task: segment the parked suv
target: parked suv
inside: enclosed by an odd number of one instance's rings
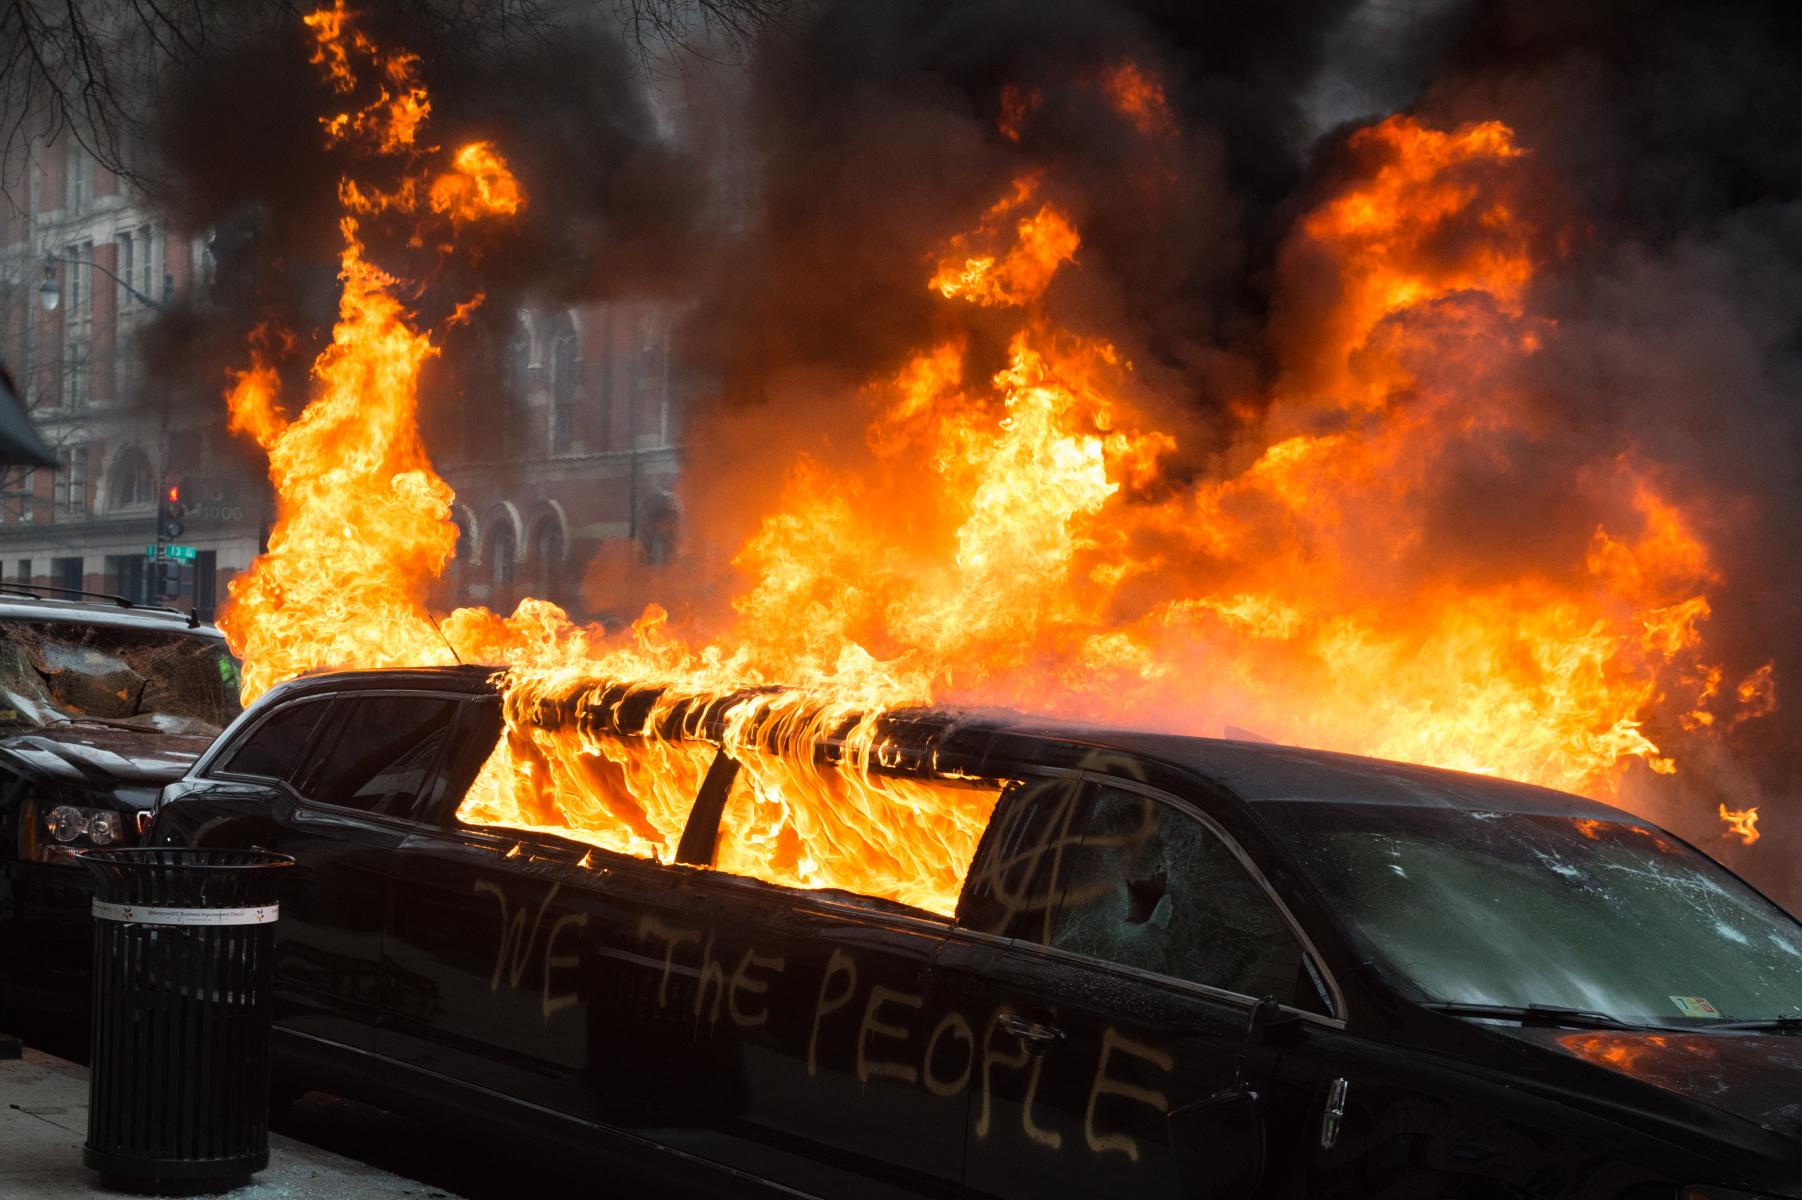
[[[0,586],[0,1008],[14,1011],[82,1014],[86,1010],[91,941],[91,882],[74,855],[81,849],[136,844],[162,785],[180,777],[239,711],[239,667],[218,630],[190,615],[90,593]]]
[[[291,854],[272,954],[277,1077],[449,1120],[476,1120],[485,1146],[552,1143],[723,1193],[982,1200],[1101,1195],[1163,1200],[1802,1200],[1802,926],[1729,872],[1660,827],[1598,802],[1502,780],[1286,747],[1103,730],[953,710],[889,713],[855,791],[845,784],[843,744],[828,736],[806,754],[755,722],[773,709],[767,690],[700,705],[644,686],[591,687],[531,707],[532,727],[569,733],[577,752],[531,758],[534,781],[587,781],[564,805],[530,803],[511,827],[459,819],[502,729],[501,706],[488,670],[450,667],[310,676],[275,687],[162,796],[150,835],[157,844],[268,848]],[[831,808],[763,837],[799,772],[901,831],[924,796],[958,791],[982,838],[956,849],[959,895],[921,908],[864,891],[782,886],[750,876],[778,862],[825,862],[851,841]],[[614,821],[661,841],[654,858],[607,850],[589,835]],[[887,864],[944,862],[952,844],[916,837]],[[655,812],[621,780],[656,780]],[[534,754],[530,729],[506,734],[521,756]]]

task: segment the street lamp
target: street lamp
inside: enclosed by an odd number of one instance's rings
[[[43,279],[38,289],[40,303],[46,313],[54,312],[60,304],[61,292],[55,269],[56,265],[84,266],[97,270],[114,280],[130,295],[139,302],[155,309],[162,309],[172,300],[174,288],[172,274],[165,272],[163,282],[163,298],[160,302],[152,299],[132,286],[130,282],[109,269],[94,261],[46,256]]]

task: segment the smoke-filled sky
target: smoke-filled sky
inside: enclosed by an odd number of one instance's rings
[[[1456,414],[1460,388],[1508,398],[1509,417],[1469,436],[1437,439],[1393,501],[1407,530],[1347,593],[1372,611],[1515,594],[1597,570],[1597,535],[1650,536],[1641,487],[1681,514],[1706,559],[1661,567],[1707,595],[1702,648],[1647,669],[1646,731],[1680,763],[1674,776],[1633,765],[1620,792],[1795,905],[1802,887],[1788,865],[1802,841],[1802,761],[1787,700],[1802,663],[1789,635],[1796,618],[1802,350],[1802,12],[1794,3],[1653,4],[1611,0],[1385,4],[1329,0],[1207,5],[1170,0],[848,0],[802,7],[732,64],[674,53],[660,61],[662,114],[646,97],[644,61],[600,23],[571,16],[555,38],[500,48],[439,39],[397,17],[374,28],[420,52],[442,138],[487,137],[504,150],[531,199],[528,216],[455,268],[446,304],[480,287],[491,297],[464,340],[449,339],[430,406],[476,401],[513,307],[656,295],[685,306],[680,354],[719,385],[712,406],[689,414],[691,559],[664,599],[681,619],[716,620],[730,591],[728,558],[778,506],[796,453],[852,475],[872,467],[868,386],[955,334],[971,379],[1003,368],[1017,321],[969,305],[952,315],[925,282],[938,252],[1026,173],[1081,233],[1081,250],[1044,293],[1036,316],[1076,337],[1105,338],[1131,366],[1130,403],[1139,426],[1168,435],[1172,445],[1108,502],[1134,553],[1166,564],[1092,610],[1124,630],[1166,618],[1175,597],[1248,587],[1259,574],[1241,552],[1204,560],[1191,533],[1150,518],[1230,486],[1280,436],[1369,437],[1372,417],[1307,400],[1325,386],[1319,347],[1352,289],[1344,263],[1311,235],[1310,214],[1383,169],[1385,151],[1358,131],[1402,112],[1430,131],[1503,121],[1521,155],[1457,177],[1493,205],[1464,208],[1409,248],[1423,273],[1455,276],[1494,251],[1503,204],[1511,250],[1535,263],[1520,296],[1455,292],[1382,326],[1390,347],[1360,347],[1347,370],[1386,354],[1407,362],[1410,392],[1384,401],[1391,429],[1420,413]],[[226,317],[207,344],[235,349],[251,322],[273,316],[299,335],[288,367],[309,362],[332,317],[338,164],[316,134],[321,98],[298,31],[260,30],[240,48],[163,96],[156,125],[170,201],[191,228],[214,227]],[[1770,663],[1777,709],[1767,716],[1718,704],[1706,728],[1695,720],[1698,670],[1718,669],[1728,693]],[[1167,123],[1134,131],[1099,97],[1122,62],[1158,82]],[[1766,839],[1746,850],[1721,839],[1714,811],[1760,804]],[[1183,728],[1181,692],[1152,687],[1136,721]],[[1289,521],[1272,538],[1311,554],[1322,532]],[[1216,729],[1245,688],[1221,686],[1203,704]],[[1334,546],[1335,571],[1370,545],[1362,534]],[[1532,353],[1485,354],[1496,329]],[[174,327],[171,353],[196,345],[192,327]]]

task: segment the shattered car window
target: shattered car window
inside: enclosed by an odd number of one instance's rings
[[[1051,937],[1052,946],[1170,977],[1256,997],[1272,995],[1285,1004],[1303,997],[1302,948],[1282,916],[1229,848],[1195,818],[1144,796],[1104,789],[1097,797]]]
[[[1795,1012],[1802,1001],[1802,926],[1703,856],[1640,824],[1556,816],[1371,805],[1292,803],[1261,807],[1286,834],[1306,870],[1379,967],[1427,1000],[1516,1006],[1551,1005],[1594,1011],[1641,1023],[1705,1026],[1723,1020],[1764,1020]]]
[[[240,711],[238,666],[220,639],[189,634],[63,622],[0,621],[0,728],[42,727],[76,721],[94,721],[172,734],[217,735]]]

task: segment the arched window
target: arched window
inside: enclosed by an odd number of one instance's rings
[[[490,450],[498,450],[502,457],[508,457],[521,443],[520,430],[525,427],[531,383],[531,330],[522,316],[506,349],[505,368],[506,393],[501,404],[495,407],[504,415],[499,424],[499,443]]]
[[[108,506],[112,511],[148,506],[155,502],[156,491],[150,462],[145,452],[137,446],[130,446],[120,453],[114,463],[108,485]]]
[[[530,385],[530,370],[531,338],[529,330],[523,321],[516,327],[514,334],[507,347],[506,356],[506,381],[513,401],[517,404],[523,404]]]
[[[553,453],[567,449],[574,435],[574,416],[579,369],[579,358],[576,335],[573,329],[567,329],[558,336],[553,346],[551,390],[551,449]]]
[[[474,535],[473,526],[467,513],[459,507],[454,507],[452,511],[452,519],[457,531],[457,538],[452,560],[460,571],[466,569],[475,557],[476,548],[473,539]]]
[[[512,528],[503,522],[492,530],[488,539],[488,558],[490,565],[490,579],[496,588],[512,586],[515,578],[515,563],[517,544]]]
[[[532,590],[541,597],[549,597],[555,594],[561,579],[566,548],[560,523],[547,517],[536,526],[532,541]]]

